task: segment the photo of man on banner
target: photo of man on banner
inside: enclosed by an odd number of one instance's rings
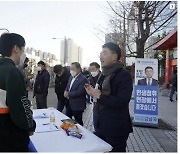
[[[158,125],[158,63],[157,59],[151,59],[137,58],[135,62],[135,77],[134,96],[134,115],[133,124],[136,125],[149,126],[153,127],[157,127]]]
[[[149,66],[148,65],[145,69],[145,73],[146,77],[143,79],[138,80],[138,81],[137,85],[141,85],[154,86],[158,86],[158,80],[157,80],[153,78],[154,72],[153,67]]]

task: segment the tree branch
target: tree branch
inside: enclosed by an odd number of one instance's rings
[[[109,2],[108,0],[107,2],[108,4],[114,13],[118,16],[124,19],[129,20],[133,20],[135,19],[131,19],[125,18],[119,14],[118,15],[117,11],[114,10],[114,9]]]
[[[126,57],[133,57],[137,58],[137,55],[126,54]]]
[[[162,11],[158,12],[158,13],[155,17],[154,19],[153,17],[151,24],[150,22],[150,26],[154,20],[155,22],[155,20],[162,12],[169,4],[171,2],[169,2],[163,7],[164,8],[160,10]]]
[[[165,21],[156,29],[151,33],[150,32],[150,36],[153,34],[160,28],[173,17],[177,14],[177,11]]]
[[[126,44],[131,55],[132,54],[137,53],[137,52],[132,51],[132,50],[128,44]]]

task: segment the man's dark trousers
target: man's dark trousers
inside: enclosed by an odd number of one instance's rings
[[[102,139],[108,143],[113,147],[112,151],[109,152],[126,152],[126,149],[128,136],[116,137],[107,136],[103,136],[103,135],[99,133],[98,128],[96,133],[95,131],[94,134]]]
[[[71,117],[71,120],[73,115],[75,119],[82,127],[83,125],[82,116],[84,111],[76,111],[70,110],[72,109],[68,106],[70,105],[66,105],[66,114],[70,119]]]
[[[36,99],[37,109],[43,109],[47,108],[47,95],[41,94],[36,94]]]

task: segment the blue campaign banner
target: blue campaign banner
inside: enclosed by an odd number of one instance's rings
[[[137,58],[135,60],[135,73],[134,100],[134,125],[138,125],[149,126],[157,127],[158,123],[158,61],[157,59]]]
[[[158,86],[147,86],[135,85],[134,90],[134,123],[141,123],[144,125],[152,125],[150,124],[157,125],[158,123]]]

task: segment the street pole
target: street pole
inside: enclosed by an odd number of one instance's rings
[[[67,50],[67,42],[66,37],[65,35],[64,42],[64,65],[66,65],[67,61],[67,53],[68,55]]]
[[[123,44],[124,50],[124,65],[126,68],[126,35],[125,30],[126,32],[125,27],[125,10],[124,13],[124,22],[123,29],[124,29],[123,33],[124,31],[123,40],[124,38],[123,42],[124,46]]]
[[[60,64],[62,64],[61,55],[61,41],[59,42],[60,44],[60,52],[59,55],[60,53],[59,57],[60,55],[59,60]]]
[[[79,57],[80,47],[78,47],[78,61],[80,64]]]

